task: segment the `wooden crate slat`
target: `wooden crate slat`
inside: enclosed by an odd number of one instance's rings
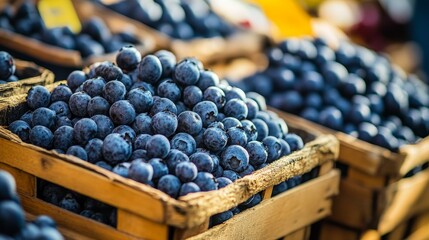
[[[429,212],[425,212],[427,213],[421,214],[417,217],[416,218],[411,226],[411,231],[408,237],[406,238],[409,240],[414,240],[429,239],[429,230],[428,232],[429,226]]]
[[[324,221],[321,226],[320,232],[316,239],[321,240],[358,240],[360,234],[356,231],[352,231],[354,230],[344,228],[333,223]]]
[[[38,177],[73,190],[101,201],[110,205],[138,213],[156,222],[164,222],[164,211],[163,204],[159,201],[155,200],[152,196],[148,194],[110,180],[94,172],[86,171],[79,166],[62,161],[29,148],[22,152],[22,146],[16,143],[0,138],[0,156],[2,156],[2,162],[25,171]]]
[[[309,227],[305,227],[294,232],[282,238],[282,240],[308,240],[310,236],[310,232],[311,228],[309,225]]]
[[[340,183],[340,194],[334,198],[332,214],[329,218],[333,221],[340,223],[353,228],[360,229],[365,229],[371,222],[373,214],[373,194],[371,190],[361,186],[357,184],[346,179],[342,179]]]
[[[164,224],[154,222],[142,217],[122,209],[117,209],[117,230],[128,233],[134,236],[142,238],[147,239],[159,240],[168,239],[168,226]]]
[[[207,231],[190,239],[194,240],[201,239],[274,239],[282,237],[308,225],[308,224],[316,221],[328,215],[330,212],[332,202],[330,198],[339,192],[337,186],[339,179],[339,172],[334,170],[325,175],[310,181],[298,188],[292,189],[273,198],[267,200],[256,206],[241,213],[224,223],[214,227]],[[310,195],[319,197],[309,197]]]
[[[10,173],[14,178],[16,183],[17,189],[18,194],[32,197],[36,197],[36,177],[21,170],[0,162],[0,169],[4,170]]]
[[[51,216],[57,223],[58,225],[74,231],[92,239],[108,240],[109,239],[138,239],[123,232],[118,231],[111,227],[106,225],[84,217],[68,211],[51,204],[45,202],[39,199],[32,197],[25,196],[21,196],[21,200],[25,211],[33,215],[43,215],[43,214]]]
[[[391,231],[402,222],[419,213],[420,211],[429,210],[429,169],[427,169],[419,173],[412,177],[403,179],[396,183],[388,187],[386,191],[383,195],[391,199],[382,202],[388,204],[387,206],[382,204],[379,207],[382,214],[377,228],[381,234],[385,234]]]
[[[363,172],[357,169],[353,168],[349,168],[347,172],[347,179],[354,182],[362,185],[370,189],[374,189],[377,190],[382,189],[387,185],[388,181],[387,177],[383,176],[374,176],[366,174]]]

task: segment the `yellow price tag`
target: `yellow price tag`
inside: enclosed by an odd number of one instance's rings
[[[71,0],[38,0],[38,9],[41,16],[47,28],[51,28],[67,26],[74,32],[77,33],[81,30],[81,24],[77,14]]]
[[[313,35],[312,25],[311,18],[294,0],[248,0],[259,5],[266,15],[272,22],[277,28],[274,33],[275,38],[280,39],[287,37],[293,37],[308,36]]]

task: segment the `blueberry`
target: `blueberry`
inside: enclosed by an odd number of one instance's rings
[[[217,184],[214,177],[211,173],[203,172],[199,172],[194,180],[194,184],[195,183],[200,187],[201,191],[206,191],[217,190]]]
[[[208,88],[214,86],[218,86],[219,84],[219,77],[214,72],[210,71],[200,71],[200,76],[197,84],[199,88],[203,91],[204,91]]]
[[[97,133],[97,124],[92,119],[88,118],[82,118],[81,120],[77,121],[75,125],[74,124],[73,138],[75,142],[83,146],[87,144],[90,139],[94,138]]]
[[[170,79],[167,79],[158,85],[157,92],[158,96],[170,99],[171,101],[176,102],[180,100],[182,96],[182,92],[180,87],[174,82]]]
[[[200,72],[196,63],[193,61],[187,58],[185,58],[185,59],[178,63],[174,71],[174,79],[179,83],[186,86],[191,85],[195,85],[198,81],[200,76]]]
[[[230,170],[224,170],[222,176],[223,177],[230,179],[233,182],[240,178],[241,178],[239,174],[237,172]]]
[[[281,150],[282,148],[281,152],[280,157],[282,157],[290,154],[291,153],[291,149],[288,143],[283,139],[279,139],[279,141],[281,145]]]
[[[88,142],[85,146],[85,150],[87,154],[88,160],[89,162],[94,163],[95,163],[103,159],[102,153],[103,141],[99,139],[95,138],[88,141]]]
[[[129,169],[131,165],[129,162],[123,162],[125,163],[120,163],[115,166],[112,170],[112,172],[117,174],[123,177],[128,178],[129,178]]]
[[[136,134],[134,130],[130,127],[127,125],[120,125],[113,129],[112,133],[117,133],[121,135],[124,139],[128,139],[130,142],[134,142],[135,138],[136,138]]]
[[[264,139],[269,133],[269,129],[267,123],[260,119],[253,119],[252,121],[257,131],[257,138],[256,140],[260,141]]]
[[[162,77],[171,77],[172,74],[174,70],[176,63],[176,58],[174,54],[168,51],[164,50],[160,50],[155,53],[155,57],[156,55],[160,61],[162,68]]]
[[[198,170],[196,165],[192,162],[185,161],[177,164],[174,172],[177,177],[184,183],[193,181],[197,176]]]
[[[130,76],[126,74],[123,74],[121,79],[119,81],[124,84],[124,87],[125,85],[127,91],[130,91],[132,87],[134,84],[134,83]]]
[[[255,92],[247,92],[246,94],[247,98],[253,99],[258,105],[260,110],[263,111],[265,111],[267,108],[265,100],[265,98],[261,95]]]
[[[213,215],[210,219],[210,226],[215,226],[220,224],[224,222],[233,217],[233,215],[232,211],[226,211],[221,213]]]
[[[106,83],[103,89],[103,97],[111,104],[112,104],[120,100],[121,100],[125,99],[126,89],[125,85],[121,82],[116,80]]]
[[[113,123],[110,119],[110,118],[104,115],[94,115],[94,116],[90,118],[96,123],[97,127],[97,132],[95,136],[96,138],[103,139],[113,131],[114,127]]]
[[[176,106],[170,99],[166,98],[156,98],[150,111],[150,114],[153,115],[163,111],[169,111],[175,114],[177,114],[177,108]]]
[[[336,130],[341,130],[343,126],[343,117],[341,111],[333,107],[328,107],[326,108],[320,112],[318,122],[323,125]]]
[[[151,127],[152,123],[152,118],[146,113],[142,113],[138,115],[137,115],[134,122],[132,123],[132,127],[134,131],[138,134],[142,134],[143,133],[148,134],[152,134],[153,132]]]
[[[201,190],[198,185],[193,182],[187,182],[182,185],[179,192],[179,196],[184,196],[190,193],[200,192]]]
[[[130,178],[136,181],[143,183],[147,183],[152,180],[154,172],[153,167],[149,163],[145,163],[142,159],[137,159],[132,161],[130,166],[128,170],[128,174]]]
[[[108,82],[114,80],[120,80],[123,74],[121,69],[113,64],[113,63],[106,61],[105,62],[101,62],[97,67],[95,67],[94,71],[96,75],[101,77],[107,81]]]
[[[222,124],[223,123],[225,129],[228,130],[229,128],[236,127],[242,127],[242,126],[241,122],[237,119],[232,117],[227,117],[222,120]]]
[[[304,145],[303,141],[301,137],[295,134],[291,133],[290,133],[286,135],[285,134],[284,139],[288,144],[292,152],[295,151],[302,149],[304,146]]]
[[[252,165],[248,165],[244,170],[239,173],[240,176],[242,177],[252,174],[255,170],[253,166]]]
[[[348,78],[342,83],[341,88],[343,95],[349,97],[360,94],[364,94],[366,91],[366,86],[365,81],[356,75],[352,74],[349,74]]]
[[[212,172],[214,169],[214,163],[212,159],[209,154],[200,152],[196,152],[189,157],[190,162],[194,163],[196,166],[199,172]]]
[[[67,84],[72,91],[74,92],[83,82],[87,80],[86,74],[82,71],[76,70],[72,72],[71,72],[67,78]]]
[[[214,102],[218,109],[220,109],[225,105],[226,101],[225,95],[223,91],[223,90],[218,87],[212,86],[213,87],[208,87],[204,92],[203,98],[205,99],[203,100]]]
[[[183,111],[185,112],[180,113],[178,117],[178,131],[187,133],[193,135],[195,135],[202,131],[202,122],[201,118],[197,113],[190,111]]]
[[[201,90],[197,87],[193,85],[186,87],[183,92],[183,100],[186,106],[191,107],[191,108],[197,104],[197,103],[201,102],[203,98],[203,94]]]
[[[242,128],[238,127],[231,127],[226,131],[228,138],[228,144],[231,145],[237,145],[246,146],[247,142],[247,137],[246,133]]]
[[[350,120],[352,122],[356,124],[358,124],[362,122],[369,121],[371,114],[370,108],[366,105],[362,104],[354,104],[349,111],[347,116]]]
[[[82,88],[84,92],[85,92],[92,97],[98,96],[102,94],[105,86],[105,82],[103,78],[99,77],[91,79],[89,79],[85,81],[82,85]]]
[[[127,99],[133,106],[136,111],[136,113],[141,113],[149,111],[152,108],[153,104],[153,98],[151,93],[142,89],[138,88],[131,90],[127,95]]]
[[[66,102],[60,101],[55,101],[57,102],[53,102],[48,108],[55,112],[57,117],[63,117],[61,116],[71,117],[71,115],[68,104]],[[36,112],[37,108],[34,112]]]
[[[135,160],[136,159],[140,159],[138,158],[145,160],[146,162],[149,158],[147,156],[147,151],[142,149],[138,149],[134,151],[133,151],[129,159],[129,161]]]
[[[101,114],[102,115],[108,115],[110,107],[110,105],[107,100],[99,96],[95,96],[95,97],[91,99],[88,103],[87,108],[87,112],[90,117]]]
[[[14,74],[16,69],[14,60],[12,56],[8,53],[3,51],[0,51],[0,79],[7,79]]]
[[[252,141],[247,144],[246,149],[249,155],[249,163],[253,165],[253,166],[257,166],[262,164],[266,162],[268,155],[267,151],[266,151],[265,147],[261,142],[257,141]]]
[[[116,56],[116,62],[118,66],[119,67],[123,70],[127,72],[131,71],[135,69],[136,69],[142,58],[141,54],[135,47],[131,46],[123,46],[119,51],[119,52]]]
[[[107,135],[103,142],[102,152],[104,159],[108,162],[113,165],[115,165],[119,163],[127,161],[130,157],[132,152],[132,147],[130,143],[119,134],[115,133],[114,133]]]
[[[89,102],[91,99],[91,97],[87,94],[83,92],[76,92],[78,93],[74,93],[70,98],[69,103],[69,107],[73,115],[80,117],[84,117],[88,115],[87,109],[88,107]]]
[[[157,134],[158,135],[154,135],[147,141],[146,148],[148,156],[152,158],[166,158],[170,150],[170,144],[168,140],[165,136]]]
[[[110,108],[109,113],[110,117],[115,124],[121,125],[125,125],[130,124],[135,120],[136,114],[136,113],[133,107],[128,100],[121,100],[112,104]]]
[[[228,136],[225,132],[225,131],[219,128],[207,128],[204,132],[203,136],[203,140],[204,144],[209,150],[214,151],[221,151],[227,145],[228,141]]]
[[[318,92],[322,90],[324,86],[324,82],[322,76],[318,73],[314,71],[309,71],[302,74],[301,75],[301,80],[299,83],[300,90],[304,91],[305,92]]]
[[[138,70],[139,74],[138,76],[140,80],[153,84],[157,83],[157,82],[160,78],[162,74],[162,66],[160,61],[156,56],[152,55],[146,55],[146,56],[142,58],[141,62],[139,63]]]
[[[51,95],[50,93],[45,87],[37,85],[33,87],[28,91],[28,95],[27,96],[26,101],[28,105],[31,109],[36,109],[42,107],[48,107],[50,102]]]
[[[31,128],[29,124],[26,122],[22,120],[16,120],[9,125],[8,129],[13,133],[19,136],[21,140],[25,142],[29,142],[29,136]]]
[[[14,179],[12,175],[9,173],[3,170],[0,170],[0,187],[2,190],[0,193],[0,201],[11,200],[12,200],[15,198],[16,192],[16,184]]]
[[[181,186],[181,182],[180,181],[176,176],[168,174],[168,175],[163,176],[159,181],[157,187],[160,190],[164,192],[174,198],[176,198],[178,197]]]
[[[247,151],[242,147],[238,145],[231,145],[233,146],[229,146],[223,151],[222,156],[221,164],[224,169],[228,170],[232,170],[237,172],[241,172],[242,171],[248,166],[249,162],[249,156]]]
[[[206,127],[212,123],[215,122],[218,114],[218,110],[216,106],[213,102],[207,101],[203,101],[197,104],[193,107],[193,111],[195,112],[201,117],[202,121],[204,127]]]
[[[60,150],[66,151],[69,147],[73,145],[73,128],[69,126],[61,126],[54,132],[53,141],[53,147],[56,149],[62,149]]]
[[[225,177],[218,177],[217,179],[216,177],[216,181],[218,184],[218,189],[219,189],[223,188],[232,183],[232,182],[229,178]]]
[[[89,160],[88,159],[87,153],[86,153],[85,149],[80,146],[76,145],[73,145],[67,149],[66,154],[75,156],[85,161]]]
[[[267,137],[262,140],[264,141],[262,141],[266,148],[268,154],[267,158],[267,162],[270,163],[276,160],[280,157],[282,149],[282,148],[281,144],[277,138],[270,136]]]
[[[237,118],[238,120],[242,120],[246,118],[248,113],[248,110],[246,105],[244,102],[244,101],[237,99],[232,99],[227,102],[226,103],[224,107],[224,112],[226,116],[231,117]]]
[[[111,165],[104,161],[99,161],[95,163],[95,165],[106,170],[111,171],[113,170],[111,169],[113,169]]]
[[[53,139],[53,135],[51,131],[47,128],[43,126],[37,125],[31,129],[29,137],[31,143],[35,145],[46,149],[50,149],[52,146]]]
[[[224,130],[225,130],[225,128],[222,122],[217,121],[212,123],[207,127],[210,128],[218,128]]]
[[[251,121],[247,120],[242,120],[241,122],[243,130],[245,131],[247,138],[248,141],[253,141],[257,139],[258,137],[258,131],[255,125]]]
[[[172,136],[175,132],[177,128],[178,124],[177,116],[173,113],[168,111],[164,111],[156,114],[152,117],[152,122],[151,126],[154,134],[161,134],[167,137],[168,137]]]
[[[182,152],[176,149],[171,149],[171,150],[165,159],[170,174],[175,174],[175,170],[177,165],[182,162],[188,162],[189,160],[188,156]]]
[[[60,207],[67,210],[75,213],[79,213],[81,208],[80,204],[78,202],[74,196],[70,193],[69,193],[60,201],[59,206]]]
[[[153,180],[157,180],[161,178],[163,176],[168,174],[168,168],[166,164],[162,159],[156,158],[151,158],[148,163],[152,166],[153,170]]]
[[[35,110],[32,115],[32,122],[34,126],[39,125],[51,128],[54,126],[56,114],[55,111],[49,109],[44,107],[42,107]]]
[[[364,122],[360,124],[358,130],[358,135],[359,139],[360,139],[367,142],[372,142],[373,138],[377,135],[378,131],[376,126],[370,123]]]
[[[187,155],[189,156],[195,152],[196,147],[196,143],[193,137],[190,135],[186,133],[177,133],[172,139],[170,143],[172,149],[176,149],[181,151]]]
[[[20,206],[16,203],[12,201],[3,201],[1,202],[0,203],[0,220],[2,223],[0,226],[0,233],[5,235],[12,236],[17,235],[25,226],[25,216],[23,211]]]
[[[133,144],[133,148],[136,150],[137,149],[145,149],[147,141],[148,141],[151,136],[152,135],[146,134],[139,134],[135,139]]]
[[[32,126],[32,113],[34,113],[30,110],[31,111],[28,111],[21,116],[20,119],[20,120],[24,121],[30,126]]]
[[[54,88],[51,94],[51,102],[54,102],[59,101],[68,102],[72,94],[72,92],[70,88],[66,85],[62,84]]]

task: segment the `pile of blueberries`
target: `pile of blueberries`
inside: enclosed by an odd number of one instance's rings
[[[0,170],[0,239],[20,239],[24,240],[35,239],[58,240],[62,240],[63,238],[56,228],[56,224],[53,219],[45,215],[38,216],[33,222],[25,222],[25,214],[20,204],[20,201],[16,192],[16,185],[13,176],[6,171]]]
[[[131,0],[127,1],[121,1],[105,6],[117,12],[139,21],[167,35],[177,39],[184,39],[186,40],[199,37],[209,38],[218,36],[225,37],[229,35],[235,31],[234,27],[221,18],[213,12],[209,4],[206,0]]]
[[[85,22],[84,22],[80,33],[76,34],[71,31],[69,27],[60,27],[48,29],[45,25],[36,8],[33,1],[26,0],[23,4],[19,6],[16,10],[10,5],[5,6],[0,13],[0,28],[18,33],[43,42],[69,50],[76,50],[80,52],[83,57],[96,56],[117,51],[123,46],[129,44],[140,44],[140,41],[133,32],[125,31],[114,34],[108,29],[103,20],[97,17],[93,17]]]
[[[215,190],[226,186],[239,178],[249,174],[286,155],[303,147],[303,140],[297,134],[289,133],[287,124],[273,112],[266,110],[265,99],[259,94],[252,92],[245,94],[241,89],[229,86],[225,80],[221,82],[216,74],[203,68],[202,63],[193,58],[186,58],[177,63],[174,55],[170,52],[163,50],[144,57],[133,47],[127,46],[121,49],[116,58],[117,66],[110,62],[97,63],[89,67],[88,72],[74,71],[68,76],[67,85],[58,85],[51,93],[44,86],[36,86],[29,90],[27,97],[27,105],[31,109],[20,118],[9,125],[9,130],[17,135],[25,142],[75,156],[125,177],[150,185],[175,198],[194,192]]]
[[[4,51],[0,51],[0,84],[5,84],[10,82],[14,82],[18,81],[18,77],[15,75],[16,68],[14,60],[12,56],[8,53]]]
[[[77,214],[111,226],[116,228],[116,221],[117,217],[116,213],[116,209],[111,206],[91,198],[87,197],[75,192],[46,181],[40,180],[38,182],[38,190],[39,198],[45,201]]]
[[[255,91],[268,98],[268,104],[274,107],[297,115],[330,128],[347,133],[364,141],[395,151],[404,144],[415,143],[429,134],[429,91],[428,86],[414,76],[408,76],[398,68],[393,67],[387,58],[363,47],[347,42],[342,42],[336,51],[329,47],[323,39],[291,39],[282,42],[267,51],[266,55],[269,61],[269,66],[264,70],[246,78],[235,84],[245,91]]]

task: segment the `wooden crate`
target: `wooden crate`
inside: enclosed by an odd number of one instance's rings
[[[338,163],[343,177],[340,186],[340,194],[334,198],[333,214],[329,219],[352,228],[361,230],[370,229],[376,229],[383,235],[391,231],[401,223],[418,213],[429,209],[429,202],[424,199],[429,199],[429,173],[428,169],[409,178],[402,178],[412,169],[425,163],[429,160],[429,137],[425,138],[416,144],[402,146],[398,154],[383,148],[360,140],[341,132],[337,132],[288,113],[283,113],[282,117],[289,122],[297,122],[301,128],[311,129],[328,134],[333,134],[340,140],[340,152]]]
[[[375,230],[369,230],[361,231],[353,229],[348,228],[325,220],[321,222],[317,223],[317,227],[319,228],[317,232],[311,232],[311,239],[316,240],[381,240],[380,234]]]
[[[106,61],[115,61],[116,52],[100,55],[102,56],[91,56],[83,58],[79,52],[75,50],[68,50],[55,46],[33,39],[27,37],[18,33],[11,32],[6,30],[0,29],[0,45],[24,55],[53,65],[65,67],[81,68],[95,62]],[[95,16],[102,18],[105,22],[108,28],[114,33],[128,29],[134,32],[142,44],[135,47],[144,54],[153,51],[155,39],[141,32],[132,24],[121,18],[116,18],[115,16],[103,15],[104,13],[99,11],[86,1],[73,1],[75,8],[80,20],[83,21]],[[17,6],[23,1],[15,1],[14,5]]]
[[[136,20],[118,13],[101,4],[93,3],[94,7],[105,13],[106,16],[114,16],[119,19],[120,18],[133,24],[141,32],[153,36],[156,40],[156,48],[163,48],[170,49],[176,56],[179,60],[185,57],[195,57],[204,63],[208,63],[232,58],[237,57],[246,56],[263,51],[264,48],[268,41],[267,36],[253,32],[240,30],[225,38],[221,37],[203,38],[196,38],[189,40],[174,39],[167,35]]]
[[[47,214],[53,216],[60,226],[74,230],[90,238],[101,239],[131,239],[135,238],[164,239],[171,237],[179,239],[195,235],[207,230],[209,218],[213,215],[230,209],[245,201],[254,194],[262,192],[266,201],[254,208],[240,214],[249,214],[256,209],[272,209],[272,206],[283,206],[288,203],[302,202],[304,192],[314,191],[314,196],[332,197],[338,190],[338,172],[331,172],[333,162],[338,156],[339,143],[333,135],[321,135],[317,132],[308,132],[296,129],[291,121],[288,125],[292,131],[303,133],[306,140],[310,140],[303,149],[281,159],[219,190],[201,193],[190,194],[176,200],[158,190],[118,175],[72,156],[57,153],[24,143],[17,136],[0,126],[0,168],[4,168],[13,174],[17,180],[18,189],[25,209],[33,214]],[[117,208],[117,228],[113,228],[56,207],[37,198],[37,178],[48,181],[110,205]],[[286,208],[294,211],[294,217],[309,212],[314,214],[303,222],[296,217],[290,229],[286,234],[305,226],[312,221],[327,215],[330,211],[331,201],[324,198],[310,197],[312,205],[302,205]],[[292,177],[306,173],[318,166],[320,177],[283,194],[270,199],[273,186]],[[0,125],[6,125],[17,118],[26,111],[25,94],[12,97],[9,102],[0,106]],[[230,220],[242,219],[239,214]],[[52,89],[61,82],[46,87]],[[302,197],[292,197],[293,194]],[[264,215],[267,220],[271,217]]]
[[[18,81],[5,84],[0,84],[0,103],[3,98],[13,96],[13,95],[26,93],[32,86],[37,85],[45,85],[50,84],[54,82],[54,74],[50,71],[33,63],[16,59],[14,59],[16,67],[15,75],[22,79]]]

